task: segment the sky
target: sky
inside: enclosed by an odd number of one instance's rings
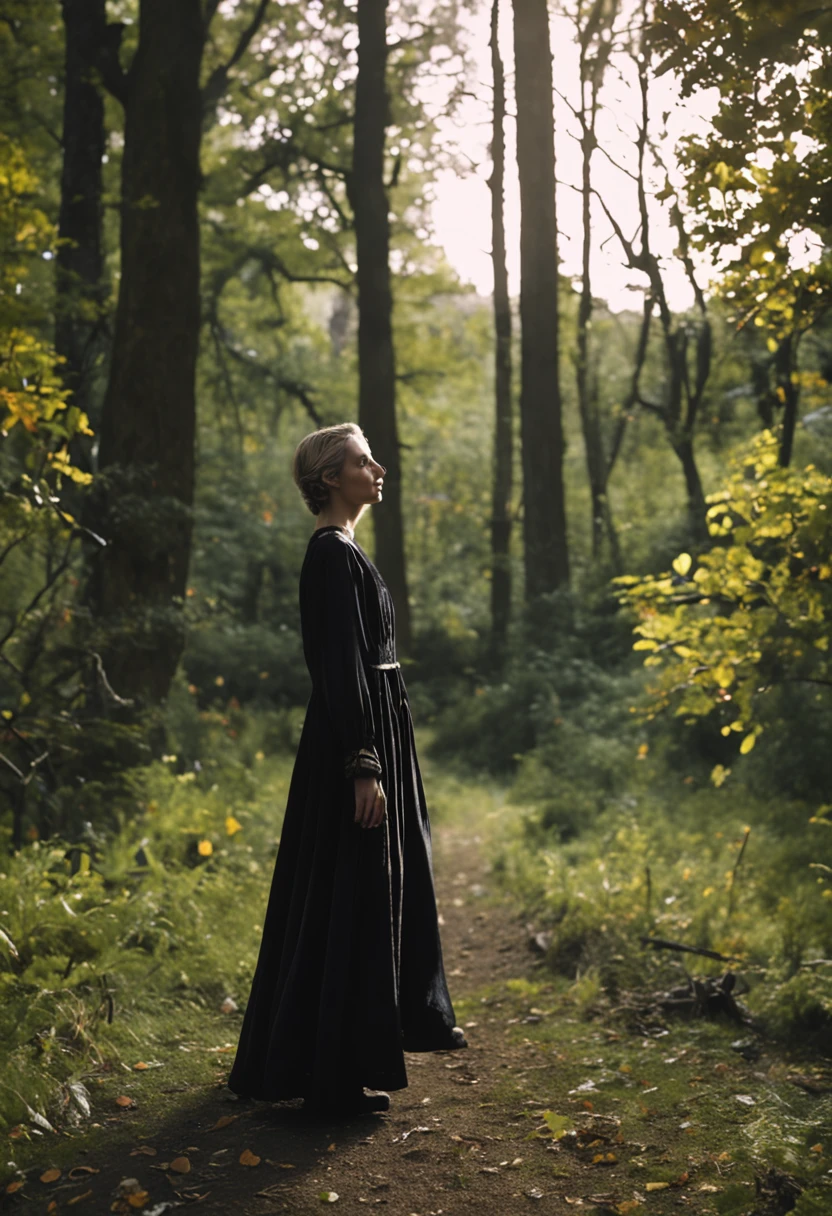
[[[492,291],[489,173],[491,74],[489,42],[490,11],[487,1],[467,19],[466,27],[474,70],[470,91],[454,119],[440,118],[442,136],[454,142],[471,169],[463,176],[448,168],[439,172],[433,205],[435,237],[461,278],[487,297]],[[577,50],[569,20],[555,16],[550,24],[554,60],[557,193],[561,270],[566,276],[579,274],[581,255],[580,196],[574,188],[580,181],[580,150],[576,137],[579,126],[559,92],[575,105],[579,99]],[[634,67],[625,55],[614,57],[603,97],[605,109],[598,122],[599,141],[616,162],[632,169],[634,162],[635,115],[639,112]],[[598,204],[593,213],[593,291],[615,311],[641,308],[645,276],[626,267],[620,245]],[[501,0],[500,43],[507,79],[509,117],[506,122],[506,189],[505,208],[510,292],[515,296],[519,288],[519,189],[516,176],[513,106],[513,59],[510,0]],[[661,141],[664,158],[674,172],[672,149],[681,134],[702,128],[716,107],[716,95],[712,92],[682,103],[677,83],[669,73],[650,86],[656,137],[663,115],[667,114],[667,134]],[[635,237],[639,225],[635,184],[599,150],[593,161],[594,184],[608,203],[627,237]],[[677,242],[667,215],[668,204],[653,202],[651,222],[656,252],[666,256],[666,282],[671,308],[686,309],[693,301],[692,291],[681,265],[671,256]],[[427,88],[425,101],[440,110],[443,106],[441,85]],[[664,185],[664,172],[654,170],[650,180],[656,191]],[[700,268],[700,285],[707,287],[708,267]]]

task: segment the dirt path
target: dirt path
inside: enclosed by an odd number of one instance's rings
[[[53,1213],[143,1212],[149,1216],[191,1206],[203,1213],[261,1216],[271,1213],[317,1214],[325,1205],[349,1215],[375,1208],[389,1216],[461,1216],[466,1213],[570,1212],[577,1208],[613,1216],[683,1212],[767,1215],[788,1210],[764,1189],[759,1196],[753,1167],[737,1148],[745,1126],[765,1109],[765,1095],[779,1084],[792,1103],[813,1098],[788,1086],[788,1062],[732,1051],[736,1028],[686,1025],[659,1031],[656,1040],[637,1030],[582,1018],[570,994],[546,976],[527,947],[526,928],[493,891],[480,842],[469,825],[453,823],[435,829],[437,883],[447,970],[456,1010],[471,1045],[466,1051],[408,1056],[409,1088],[393,1095],[389,1114],[344,1120],[309,1118],[296,1105],[234,1102],[205,1066],[205,1082],[176,1095],[169,1119],[153,1123],[130,1108],[113,1117],[113,1092],[92,1117],[107,1118],[112,1136],[102,1129],[75,1160],[82,1172],[38,1184],[39,1169],[18,1194],[3,1197],[8,1210]],[[145,1074],[141,1085],[165,1083]]]

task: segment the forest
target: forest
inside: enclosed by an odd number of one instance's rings
[[[482,917],[506,915],[518,942],[503,996],[533,1037],[547,1001],[589,1034],[639,1035],[661,1004],[671,1035],[692,1033],[711,1072],[764,1055],[769,1101],[725,1090],[743,1130],[714,1129],[710,1161],[736,1153],[729,1179],[681,1158],[645,1189],[607,1174],[574,1201],[600,1213],[665,1212],[695,1177],[699,1212],[819,1215],[832,1210],[832,194],[832,8],[796,0],[253,0],[0,0],[0,1127],[4,1197],[14,1206],[63,1175],[82,1136],[122,1133],[99,1114],[97,1086],[126,1109],[135,1073],[170,1054],[191,1086],[221,1077],[224,1056],[178,1057],[233,1038],[251,972],[309,685],[298,621],[298,575],[314,522],[290,477],[293,450],[313,429],[356,420],[386,470],[384,502],[365,514],[357,537],[382,572],[395,602],[397,644],[426,766],[445,916],[478,906],[478,884],[454,888],[453,868],[486,874]],[[550,1092],[538,1134],[559,1151],[584,1132]],[[141,1188],[102,1208],[77,1174],[79,1210],[131,1211],[151,1201]],[[496,1000],[496,979],[465,987],[459,1003],[469,1014]]]

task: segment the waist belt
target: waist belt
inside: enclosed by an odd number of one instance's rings
[[[392,663],[370,664],[368,665],[377,670],[382,670],[400,668],[401,663],[397,661]]]

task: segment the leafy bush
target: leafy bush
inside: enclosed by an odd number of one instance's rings
[[[817,692],[831,683],[829,625],[832,609],[832,478],[810,465],[801,470],[778,466],[778,439],[766,430],[736,452],[723,487],[709,496],[708,523],[713,547],[695,557],[683,552],[673,561],[673,571],[644,578],[629,575],[616,578],[621,598],[637,615],[635,649],[648,652],[644,662],[653,676],[648,719],[669,708],[686,719],[709,718],[726,738],[739,739],[740,754],[750,753],[766,726],[765,705],[773,688],[795,684]]]
[[[83,842],[38,841],[4,858],[0,875],[0,1031],[5,1066],[0,1086],[0,1126],[6,1128],[28,1116],[28,1106],[48,1116],[62,1086],[83,1074],[91,1060],[119,1058],[125,1021],[144,1011],[152,1013],[155,1036],[163,1036],[166,1016],[182,1004],[217,1007],[226,996],[245,999],[262,927],[252,923],[251,908],[264,908],[288,789],[290,766],[288,758],[266,759],[261,752],[251,769],[229,754],[205,759],[200,769],[176,772],[176,757],[134,771],[129,780],[132,799],[117,811],[121,826],[110,838],[91,831]]]

